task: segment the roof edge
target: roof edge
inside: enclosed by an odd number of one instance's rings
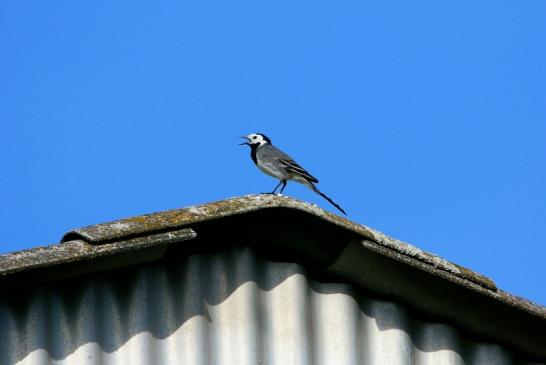
[[[35,270],[49,270],[56,267],[63,267],[62,277],[71,276],[84,273],[102,271],[111,267],[100,269],[98,262],[117,257],[119,262],[112,265],[116,267],[121,267],[143,262],[154,261],[162,257],[166,246],[196,238],[196,232],[190,228],[179,229],[179,230],[120,241],[106,245],[93,245],[81,240],[72,240],[61,245],[56,244],[0,255],[0,283],[4,283],[11,278],[19,275],[23,276]],[[23,279],[15,282],[38,282],[52,279],[48,276],[40,275],[30,280]],[[73,270],[63,269],[68,265],[75,265]],[[94,262],[90,267],[86,267],[86,263]],[[122,261],[120,257],[126,257]],[[143,251],[147,253],[142,255]]]

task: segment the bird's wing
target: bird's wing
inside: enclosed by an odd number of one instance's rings
[[[318,180],[309,173],[294,161],[295,160],[284,158],[279,158],[278,160],[287,171],[293,174],[298,175],[309,181],[313,182],[314,183],[318,183]]]

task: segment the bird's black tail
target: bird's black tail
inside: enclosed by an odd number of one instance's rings
[[[309,182],[308,181],[308,186],[315,192],[321,196],[325,199],[340,211],[345,215],[347,215],[347,213],[336,203],[330,198],[320,191],[313,183]]]

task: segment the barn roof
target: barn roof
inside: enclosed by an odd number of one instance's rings
[[[311,204],[286,197],[271,195],[249,195],[186,208],[144,215],[72,230],[63,236],[61,243],[7,254],[0,256],[0,292],[53,280],[58,280],[127,266],[159,261],[191,253],[216,251],[231,245],[249,245],[269,259],[299,262],[326,280],[341,280],[349,282],[375,295],[402,302],[426,316],[446,321],[477,335],[510,345],[518,350],[546,359],[546,308],[498,289],[492,280],[480,274],[387,236],[373,229],[325,211]]]

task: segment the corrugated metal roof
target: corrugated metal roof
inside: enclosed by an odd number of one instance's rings
[[[214,250],[215,242],[222,242],[223,247],[234,243],[249,245],[270,256],[303,263],[314,270],[334,275],[368,290],[403,302],[423,312],[454,323],[465,329],[509,343],[524,351],[546,358],[546,308],[499,290],[491,280],[470,270],[442,259],[403,242],[390,238],[371,228],[352,222],[307,203],[288,198],[271,195],[257,195],[230,199],[198,206],[135,217],[74,230],[64,236],[62,244],[0,256],[0,290],[16,285],[114,268],[157,259],[170,250],[184,251],[188,253]],[[82,253],[100,249],[101,255],[82,255]],[[133,248],[129,257],[124,250],[119,251],[119,247]],[[149,242],[139,248],[142,240]],[[180,241],[183,245],[172,245]]]
[[[371,365],[530,365],[527,358],[502,345],[473,338],[455,327],[423,318],[398,303],[375,298],[350,284],[317,282],[302,265],[264,260],[251,249],[239,247],[213,254],[190,255],[171,262],[146,265],[93,275],[69,283],[45,285],[32,296],[0,299],[0,364],[32,365],[36,364],[77,365],[91,364],[172,365],[178,364],[209,365],[220,364],[339,365],[363,364]]]

